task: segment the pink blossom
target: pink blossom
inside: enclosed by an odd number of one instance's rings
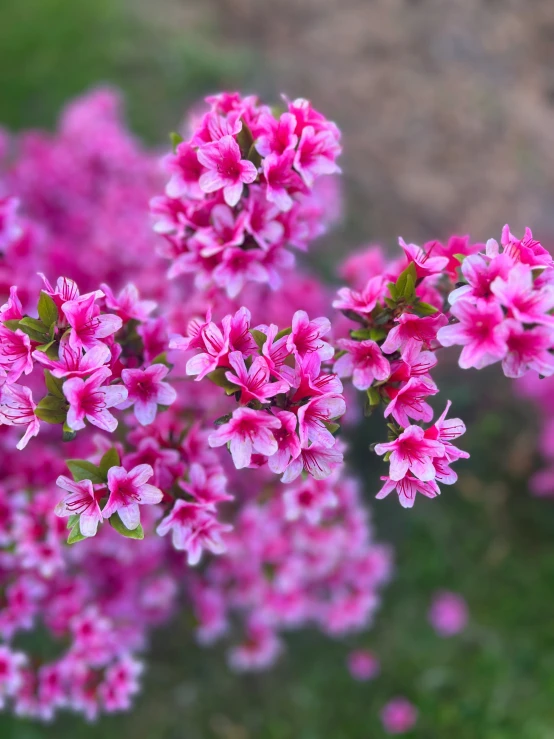
[[[513,319],[507,319],[504,323],[507,333],[506,339],[507,347],[507,352],[502,362],[502,366],[504,373],[507,377],[514,378],[522,377],[529,369],[533,370],[543,377],[551,376],[554,372],[554,355],[551,350],[554,346],[554,331],[552,326],[536,326],[532,328],[525,328],[520,322]]]
[[[356,341],[347,339],[342,339],[337,342],[340,349],[347,352],[336,361],[333,368],[339,377],[353,377],[353,386],[359,390],[365,390],[370,387],[375,380],[382,381],[388,378],[391,370],[389,361],[384,357],[378,344],[371,340]]]
[[[14,696],[23,684],[23,669],[27,662],[26,656],[21,652],[16,651],[3,643],[0,647],[0,709],[5,709],[6,699]]]
[[[389,354],[399,350],[403,354],[416,348],[429,347],[436,337],[439,329],[447,324],[448,320],[444,314],[440,313],[431,316],[421,317],[411,313],[403,313],[398,317],[396,326],[391,330],[381,348],[384,354]]]
[[[548,266],[552,265],[552,255],[538,241],[534,239],[530,228],[525,228],[524,237],[520,240],[511,234],[509,228],[508,223],[503,227],[501,241],[504,248],[504,252],[513,259],[532,266]]]
[[[278,379],[284,381],[290,386],[294,380],[294,370],[285,363],[287,359],[291,354],[287,346],[287,336],[283,336],[277,340],[276,337],[279,332],[278,328],[275,324],[271,324],[263,329],[267,337],[262,347],[262,354],[267,364],[272,375]]]
[[[105,381],[111,376],[111,371],[106,367],[102,367],[85,380],[75,377],[65,381],[63,385],[63,392],[69,404],[69,408],[67,416],[67,423],[70,428],[76,431],[85,428],[85,418],[92,424],[106,431],[112,432],[117,428],[118,422],[108,409],[121,403],[126,400],[128,393],[127,389],[120,385],[104,385]]]
[[[281,480],[286,483],[294,481],[301,473],[304,470],[317,480],[321,480],[331,475],[334,470],[342,464],[343,460],[343,454],[336,447],[332,448],[322,447],[313,445],[308,448],[302,448],[299,457],[292,459],[287,467]]]
[[[195,149],[187,142],[182,142],[177,145],[175,153],[167,156],[164,162],[165,166],[171,177],[166,186],[166,194],[172,198],[188,197],[197,198],[201,197],[202,193],[199,183],[203,170],[202,166],[198,159]]]
[[[268,281],[268,272],[262,262],[258,250],[244,250],[240,248],[229,247],[224,250],[220,264],[213,270],[213,280],[219,286],[224,288],[230,298],[235,298],[241,291],[245,283],[249,281],[263,283]]]
[[[282,645],[275,633],[269,626],[261,623],[249,623],[245,641],[231,650],[229,660],[231,667],[237,671],[252,671],[265,669],[275,662],[281,651]]]
[[[187,493],[192,496],[195,501],[204,504],[208,508],[214,510],[217,503],[233,500],[233,496],[226,494],[227,477],[218,469],[214,470],[207,470],[200,464],[193,462],[188,472],[188,479],[179,482],[179,486]]]
[[[273,115],[263,114],[260,117],[259,124],[261,133],[258,136],[255,145],[257,150],[262,157],[266,157],[272,154],[276,154],[280,155],[290,149],[295,149],[298,142],[298,137],[295,133],[297,122],[294,115],[288,112],[282,114],[277,120]]]
[[[386,388],[391,399],[384,412],[385,418],[391,415],[402,428],[410,424],[409,418],[421,421],[430,421],[433,415],[432,407],[426,402],[426,398],[438,393],[438,389],[432,381],[417,376],[411,378],[398,389],[394,388]]]
[[[177,394],[174,388],[168,383],[163,381],[170,369],[162,364],[154,364],[144,369],[122,369],[121,378],[127,391],[127,398],[119,407],[124,408],[134,406],[134,414],[141,425],[145,426],[154,422],[159,406],[170,406],[176,401]]]
[[[375,677],[380,672],[380,665],[378,660],[372,652],[366,649],[356,649],[349,653],[348,658],[348,667],[351,674],[354,679],[362,681],[366,681]]]
[[[428,615],[429,620],[435,630],[440,636],[445,637],[453,636],[463,631],[467,624],[468,618],[468,610],[466,602],[462,596],[454,592],[443,591],[435,593]]]
[[[426,429],[424,433],[426,438],[439,441],[444,447],[444,453],[445,459],[449,462],[455,461],[461,458],[469,459],[469,454],[455,447],[451,442],[465,433],[466,429],[464,422],[459,418],[445,419],[451,406],[451,401],[447,401],[445,409],[433,425]]]
[[[157,306],[157,302],[150,300],[140,300],[139,292],[135,285],[128,282],[116,297],[110,287],[105,284],[100,285],[105,296],[106,306],[120,316],[125,323],[132,319],[143,323]]]
[[[452,315],[458,319],[457,323],[442,327],[438,332],[437,339],[444,346],[463,345],[459,360],[460,367],[466,369],[473,367],[480,369],[504,358],[507,352],[506,335],[506,327],[502,310],[496,303],[490,303],[483,300],[473,301],[464,299],[456,302],[451,309]]]
[[[23,316],[22,304],[17,294],[17,287],[13,285],[10,289],[10,293],[7,302],[0,307],[0,321],[16,320],[20,320]]]
[[[400,504],[405,508],[412,508],[415,502],[416,495],[418,492],[429,498],[433,498],[440,495],[440,490],[435,480],[423,481],[408,474],[400,480],[393,480],[389,477],[380,477],[384,484],[375,497],[380,500],[386,497],[396,489]]]
[[[16,197],[9,196],[7,197],[0,197],[0,255],[5,254],[10,246],[22,235],[22,228],[17,216],[17,212],[20,202]]]
[[[219,523],[207,506],[178,499],[167,517],[157,526],[157,535],[164,536],[171,531],[173,547],[177,550],[187,552],[188,565],[195,566],[200,560],[204,549],[218,555],[225,552],[226,546],[221,535],[231,530],[232,526]]]
[[[432,458],[444,456],[445,448],[440,442],[425,438],[423,429],[419,426],[411,425],[404,429],[400,435],[393,441],[375,445],[375,451],[379,456],[390,452],[390,479],[396,482],[403,479],[409,471],[418,479],[425,482],[434,479],[435,471]]]
[[[500,255],[491,259],[479,254],[468,256],[462,263],[461,270],[464,278],[468,284],[451,291],[448,298],[451,305],[462,297],[488,299],[492,298],[491,284],[499,277],[506,278],[512,266],[511,262],[505,255]]]
[[[229,332],[230,328],[228,322],[223,324],[223,330],[215,323],[210,321],[200,327],[199,331],[191,337],[183,339],[174,338],[170,343],[170,348],[185,349],[200,346],[205,350],[188,360],[186,367],[186,375],[197,375],[196,381],[200,381],[208,374],[216,369],[227,358],[229,351]]]
[[[108,471],[108,480],[107,484],[109,495],[108,500],[102,511],[103,518],[108,518],[117,512],[122,522],[127,529],[132,530],[136,529],[140,523],[140,505],[151,505],[159,503],[163,497],[162,491],[146,482],[154,475],[151,465],[141,464],[128,471],[119,466],[111,467]]]
[[[294,521],[304,518],[312,525],[319,524],[325,512],[338,506],[339,501],[335,493],[323,482],[310,478],[295,486],[286,487],[283,497],[285,512],[285,518],[290,521]]]
[[[82,535],[87,537],[96,536],[98,525],[103,519],[99,504],[100,499],[104,493],[95,491],[90,480],[84,480],[76,482],[65,476],[59,476],[56,481],[57,486],[70,493],[55,507],[56,516],[67,517],[75,515],[79,515],[79,528]]]
[[[200,252],[203,257],[210,257],[222,252],[227,248],[239,246],[244,243],[246,214],[242,212],[235,217],[232,209],[224,204],[218,204],[213,207],[210,214],[211,226],[198,229],[194,237],[194,242],[201,247]]]
[[[403,697],[396,697],[387,702],[381,712],[381,721],[386,732],[390,734],[401,734],[410,731],[414,726],[417,720],[418,711],[413,704]]]
[[[370,278],[362,291],[358,291],[347,288],[341,288],[337,294],[338,298],[333,301],[332,305],[335,309],[345,311],[351,311],[363,316],[370,315],[375,308],[377,304],[384,296],[385,282],[381,274]]]
[[[272,431],[281,427],[281,421],[269,413],[248,408],[239,408],[234,411],[231,419],[220,427],[208,437],[209,446],[216,447],[228,444],[236,468],[241,469],[249,466],[253,452],[267,456],[272,456],[279,448]]]
[[[498,277],[491,283],[491,291],[499,301],[509,312],[511,316],[523,323],[541,323],[553,325],[554,321],[554,316],[548,314],[554,306],[554,288],[549,286],[534,290],[531,266],[519,263],[512,267],[506,279]]]
[[[33,357],[46,367],[52,374],[55,378],[76,377],[84,377],[91,374],[96,370],[99,369],[111,360],[111,353],[109,347],[105,344],[98,344],[84,354],[80,348],[75,349],[70,345],[68,341],[62,340],[59,347],[59,360],[51,360],[44,352],[38,351],[33,351]]]
[[[263,173],[267,187],[266,192],[266,196],[267,200],[274,204],[280,211],[287,212],[293,207],[293,201],[291,194],[295,191],[304,191],[304,186],[300,177],[292,168],[295,156],[294,151],[288,150],[281,154],[272,153],[263,160]]]
[[[16,448],[20,450],[24,449],[31,438],[38,435],[40,428],[40,424],[39,420],[35,414],[36,405],[33,400],[31,388],[15,384],[4,384],[0,389],[0,425],[19,426],[27,426],[24,435],[18,443]]]
[[[249,196],[245,204],[245,212],[246,219],[244,223],[244,227],[249,234],[251,234],[260,248],[267,252],[272,245],[282,244],[284,237],[284,226],[278,219],[280,215],[280,211],[275,205],[268,203],[264,190],[260,186],[252,185],[249,189]]]
[[[436,242],[432,242],[426,244],[427,250],[411,243],[407,244],[401,237],[398,242],[405,253],[409,263],[415,264],[417,278],[420,279],[430,275],[439,274],[445,271],[449,262],[448,258],[444,256],[432,256]]]
[[[256,400],[264,404],[271,398],[278,394],[287,392],[289,388],[288,383],[278,380],[274,382],[270,382],[270,370],[264,357],[256,356],[248,370],[241,352],[230,352],[228,360],[234,372],[225,372],[226,379],[241,389],[240,402],[246,404],[252,400]]]
[[[83,348],[87,350],[91,349],[105,338],[117,332],[122,327],[122,319],[118,316],[110,314],[101,315],[98,307],[95,303],[98,295],[92,294],[88,296],[83,296],[76,300],[71,300],[63,303],[62,310],[70,327],[69,342],[74,349]]]
[[[341,172],[335,160],[342,151],[338,140],[338,129],[317,131],[311,126],[306,126],[302,131],[294,158],[294,167],[301,176],[308,187],[312,187],[316,177]]]
[[[462,236],[452,235],[446,244],[436,241],[425,244],[424,249],[428,254],[431,250],[436,256],[447,257],[448,263],[445,270],[452,280],[456,282],[457,276],[457,271],[460,266],[460,261],[457,255],[469,256],[474,254],[483,250],[485,245],[481,243],[471,243],[468,235]]]
[[[335,373],[327,373],[321,370],[322,361],[318,352],[307,353],[303,358],[297,356],[293,384],[296,390],[293,397],[293,401],[298,401],[307,397],[342,393],[343,389],[342,383]]]
[[[302,447],[307,447],[309,441],[321,447],[332,448],[335,443],[335,438],[325,425],[342,416],[346,410],[345,399],[340,395],[323,395],[312,399],[306,404],[300,407],[298,411],[299,435]]]
[[[200,176],[199,185],[203,192],[210,193],[223,188],[224,200],[229,206],[234,207],[238,202],[241,196],[244,184],[252,183],[257,177],[256,167],[249,161],[241,159],[240,148],[232,136],[225,135],[217,141],[202,146],[197,153],[198,160],[208,170]]]
[[[322,360],[329,359],[333,356],[334,352],[333,348],[326,342],[320,338],[330,331],[330,321],[324,317],[317,318],[311,321],[305,311],[300,310],[295,312],[292,321],[292,330],[290,334],[287,338],[287,347],[289,351],[303,358],[308,354],[313,352],[317,352]]]
[[[301,452],[301,447],[297,432],[297,416],[289,411],[279,410],[273,410],[273,415],[281,422],[281,427],[272,431],[278,447],[274,454],[268,457],[268,466],[270,470],[276,474],[282,474],[291,460],[297,458]]]
[[[31,354],[31,342],[29,336],[19,329],[12,331],[5,327],[0,325],[0,363],[6,370],[8,374],[8,378],[10,382],[16,382],[23,373],[27,375],[33,370],[33,362]]]

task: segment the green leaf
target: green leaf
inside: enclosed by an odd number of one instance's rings
[[[171,369],[174,366],[168,361],[166,352],[162,352],[162,353],[158,355],[152,360],[151,364],[162,364],[166,366]]]
[[[267,340],[267,335],[262,332],[256,329],[252,329],[250,332],[256,343],[259,349],[261,349]]]
[[[18,328],[29,336],[33,341],[37,341],[41,344],[48,343],[50,339],[49,330],[40,320],[28,317],[24,317],[19,321]]]
[[[10,330],[15,332],[19,327],[19,320],[17,319],[10,319],[12,320],[7,320],[3,322],[3,325]]]
[[[127,538],[135,539],[140,540],[144,539],[144,532],[142,527],[140,524],[133,530],[127,529],[121,520],[118,513],[116,511],[109,519],[111,525],[118,533]]]
[[[103,484],[104,480],[98,468],[89,461],[80,459],[71,459],[66,461],[67,466],[76,482],[83,480],[89,480],[96,484]]]
[[[232,394],[240,389],[240,388],[232,383],[225,377],[225,373],[230,370],[220,367],[215,370],[207,375],[205,376],[210,380],[217,386],[223,388],[228,394]]]
[[[176,153],[177,146],[185,140],[183,138],[179,133],[175,132],[171,132],[170,135],[169,135],[173,151],[173,153]]]
[[[79,514],[72,514],[68,519],[66,528],[69,530],[73,528],[75,524],[79,521]]]
[[[121,462],[120,459],[119,454],[115,448],[111,448],[104,454],[101,460],[98,468],[100,473],[104,480],[107,480],[107,475],[110,468],[120,466]]]
[[[52,395],[47,395],[39,402],[35,410],[35,415],[40,419],[51,424],[62,424],[65,422],[67,415],[67,404],[65,400]]]
[[[328,431],[332,434],[336,433],[340,428],[340,424],[333,422],[324,422],[324,424]]]
[[[423,302],[419,301],[414,305],[414,309],[419,315],[423,316],[427,316],[432,315],[438,312],[438,309],[430,304]]]
[[[369,387],[366,392],[367,396],[370,406],[375,406],[379,405],[381,401],[381,397],[378,391],[373,387]]]
[[[395,284],[391,282],[392,283],[388,283],[388,289],[392,300],[397,301],[399,296],[399,293]]]
[[[42,290],[38,302],[38,311],[39,317],[43,324],[49,328],[57,322],[59,316],[57,307],[53,299]]]
[[[50,359],[55,360],[59,359],[59,354],[58,350],[59,346],[57,341],[52,341],[40,345],[36,347],[36,351],[44,352]]]
[[[284,329],[277,334],[275,338],[275,341],[285,336],[291,335],[292,331],[292,326],[288,328]]]
[[[462,264],[464,260],[465,260],[467,255],[461,254],[455,254],[454,257],[455,258]]]
[[[407,275],[405,288],[401,296],[407,300],[411,300],[415,294],[415,281],[411,275]]]
[[[377,342],[385,338],[386,336],[386,332],[382,329],[376,328],[372,328],[370,331],[370,339]]]
[[[236,139],[241,151],[242,158],[247,158],[250,151],[253,146],[254,141],[252,133],[250,129],[244,120],[245,119],[241,119],[242,125],[241,131],[237,134]]]
[[[371,338],[371,333],[372,333],[370,329],[357,329],[349,331],[351,338],[362,341],[367,340]]]
[[[78,520],[71,530],[67,540],[67,543],[71,545],[80,541],[82,541],[87,538],[82,533],[81,535],[80,528]]]
[[[49,370],[45,369],[44,372],[44,377],[46,386],[50,394],[66,402],[64,394],[62,389],[63,383],[63,379],[56,378],[51,374]]]
[[[77,437],[77,432],[70,428],[66,421],[63,425],[62,442],[68,442],[73,440]]]
[[[411,262],[399,276],[396,281],[395,288],[396,286],[397,297],[406,297],[412,294],[413,288],[417,279],[417,274],[414,262]],[[412,290],[410,290],[410,283],[412,286]],[[391,292],[392,297],[394,297]]]

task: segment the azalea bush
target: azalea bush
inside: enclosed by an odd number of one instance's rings
[[[457,480],[457,464],[470,455],[457,445],[466,428],[446,397],[437,416],[427,401],[440,391],[431,374],[446,347],[461,347],[459,367],[479,369],[494,363],[509,378],[523,378],[522,390],[540,398],[547,387],[539,378],[554,375],[554,267],[549,253],[527,230],[521,239],[504,227],[500,239],[478,244],[463,236],[419,245],[403,242],[392,262],[375,246],[356,253],[338,267],[343,286],[335,290],[296,262],[339,217],[340,131],[306,100],[283,100],[274,107],[231,92],[213,96],[191,114],[165,154],[144,150],[122,123],[117,94],[101,89],[68,105],[54,134],[32,132],[1,140],[0,215],[0,416],[3,471],[0,489],[1,610],[0,615],[0,703],[17,714],[47,720],[66,708],[93,719],[98,713],[128,710],[138,690],[150,633],[183,609],[192,614],[198,643],[225,642],[231,670],[259,670],[272,666],[286,646],[285,631],[311,625],[333,638],[368,628],[393,568],[391,548],[376,541],[358,481],[345,463],[347,433],[365,413],[383,417],[381,436],[363,441],[368,452],[384,458],[380,499],[395,492],[402,507],[412,508],[418,493],[431,499]],[[455,634],[466,617],[464,602],[447,593],[432,610],[438,633]],[[391,731],[404,731],[416,721],[417,710],[401,696],[384,707],[383,723]],[[44,625],[54,655],[45,659],[24,647],[24,634]],[[351,672],[361,680],[379,671],[372,656],[359,651],[350,655]],[[548,468],[536,484],[548,485],[552,474]]]

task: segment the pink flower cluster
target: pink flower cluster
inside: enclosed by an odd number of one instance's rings
[[[159,252],[172,261],[169,277],[192,273],[198,288],[214,285],[225,290],[230,297],[236,297],[248,282],[268,283],[275,289],[281,284],[280,273],[294,265],[293,255],[284,248],[289,245],[303,251],[325,228],[327,194],[318,185],[319,177],[340,172],[336,162],[341,150],[337,127],[314,109],[307,100],[285,101],[285,108],[279,114],[253,96],[243,97],[235,93],[224,93],[206,99],[209,109],[200,119],[192,121],[190,136],[176,144],[175,152],[165,158],[165,167],[170,176],[164,195],[152,199],[151,209],[156,221],[155,230],[166,239]]]
[[[291,328],[280,331],[276,324],[262,325],[252,329],[250,312],[243,306],[233,315],[226,315],[220,323],[213,322],[209,311],[205,321],[196,318],[189,322],[187,337],[173,337],[170,347],[178,349],[198,351],[187,361],[186,372],[200,380],[206,377],[224,388],[228,395],[234,395],[239,405],[228,418],[224,417],[216,431],[209,438],[210,447],[227,445],[236,468],[268,466],[273,473],[282,475],[282,482],[293,482],[304,470],[316,480],[325,479],[342,461],[343,457],[333,433],[339,428],[335,421],[344,414],[346,407],[340,380],[326,366],[335,351],[323,338],[330,331],[330,321],[325,318],[310,319],[305,311],[298,311],[293,315]]]

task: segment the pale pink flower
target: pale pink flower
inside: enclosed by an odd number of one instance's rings
[[[3,643],[0,647],[0,709],[5,709],[6,699],[14,696],[21,687],[23,683],[23,669],[27,662],[27,658],[22,652],[18,652]]]
[[[5,368],[10,382],[16,382],[23,373],[27,375],[32,371],[33,367],[31,344],[29,336],[19,329],[12,331],[0,324],[0,364]]]
[[[228,296],[233,299],[240,293],[245,283],[250,281],[261,283],[268,282],[268,272],[262,261],[263,255],[257,249],[246,250],[236,247],[228,247],[223,251],[222,260],[214,270],[212,276],[215,283],[226,290]]]
[[[240,402],[246,404],[252,400],[256,400],[264,404],[271,398],[278,394],[287,392],[290,384],[281,380],[270,382],[270,371],[264,356],[258,356],[254,358],[252,363],[247,370],[242,352],[230,352],[228,360],[234,372],[225,372],[226,379],[241,389]]]
[[[200,464],[193,462],[190,467],[188,472],[187,479],[179,482],[180,488],[190,495],[198,502],[213,510],[217,503],[232,500],[233,496],[226,494],[227,477],[218,469],[212,471],[208,470]]]
[[[69,493],[55,508],[56,516],[65,517],[79,515],[79,528],[82,535],[88,537],[95,536],[99,524],[104,519],[99,505],[99,501],[103,494],[102,489],[96,492],[90,480],[84,480],[76,482],[65,476],[59,476],[55,482],[58,486]]]
[[[375,445],[375,451],[379,456],[390,452],[390,478],[394,481],[402,480],[410,471],[414,477],[424,481],[429,481],[435,478],[435,471],[432,458],[444,456],[445,450],[443,443],[424,437],[424,429],[418,426],[412,425],[404,429],[400,435],[393,441]]]
[[[225,201],[229,206],[234,207],[238,202],[243,191],[244,184],[252,183],[257,177],[256,167],[249,161],[241,159],[241,154],[239,146],[231,135],[225,135],[217,141],[202,146],[197,153],[198,160],[208,170],[201,175],[199,181],[200,188],[207,193],[214,192],[222,188]]]
[[[390,734],[401,734],[410,731],[416,723],[418,714],[417,710],[413,704],[403,697],[397,697],[390,700],[383,708],[381,712],[381,721],[386,732]]]
[[[4,384],[0,389],[0,425],[21,426],[27,426],[23,437],[18,443],[16,448],[20,450],[24,449],[30,439],[38,434],[40,429],[40,423],[38,418],[35,414],[36,405],[33,400],[31,388],[15,384]]]
[[[343,454],[336,447],[332,448],[322,447],[313,445],[308,448],[302,448],[299,456],[291,461],[287,467],[281,479],[285,484],[294,481],[301,473],[304,470],[317,480],[321,480],[329,477],[336,468],[342,464],[343,460]]]
[[[466,369],[473,367],[481,369],[504,358],[507,351],[506,337],[507,331],[502,310],[498,304],[481,300],[475,301],[463,299],[456,302],[451,309],[452,315],[458,319],[457,323],[442,327],[438,332],[437,339],[444,346],[463,345],[459,360],[460,367]]]
[[[170,406],[176,401],[177,394],[174,388],[168,383],[163,381],[170,369],[162,364],[154,364],[144,369],[122,369],[121,378],[127,391],[127,399],[119,406],[124,409],[134,406],[134,414],[141,425],[145,426],[154,422],[159,406]]]
[[[146,483],[154,474],[151,466],[147,464],[141,464],[128,471],[120,466],[111,467],[108,471],[108,480],[107,484],[109,495],[108,500],[102,511],[103,518],[108,518],[117,512],[122,522],[127,529],[132,530],[136,529],[140,523],[140,505],[152,505],[161,502],[163,495],[161,489]]]
[[[375,380],[382,381],[388,378],[391,370],[389,361],[384,357],[378,344],[371,340],[356,341],[348,339],[339,339],[338,346],[347,353],[337,359],[333,367],[339,377],[353,377],[353,384],[355,388],[362,391],[368,389]]]
[[[461,458],[470,458],[468,453],[455,447],[451,442],[465,433],[466,429],[464,422],[459,418],[445,419],[451,406],[451,401],[448,400],[445,409],[433,425],[426,429],[424,433],[426,438],[439,441],[444,447],[444,453],[445,459],[449,462],[455,461]]]
[[[532,328],[525,328],[520,322],[513,319],[507,319],[504,324],[507,330],[506,342],[507,346],[507,353],[502,362],[502,366],[505,376],[512,378],[520,378],[530,369],[545,377],[551,376],[554,372],[554,355],[551,351],[554,347],[554,330],[552,326],[536,326]]]
[[[208,374],[216,369],[229,354],[229,324],[223,324],[223,330],[215,323],[210,321],[203,325],[197,335],[193,335],[182,340],[173,339],[170,344],[170,348],[180,348],[185,349],[194,347],[201,346],[205,350],[188,360],[186,367],[186,375],[197,375],[196,381],[200,381]],[[189,331],[191,327],[189,322]]]
[[[363,290],[359,291],[348,288],[341,288],[337,294],[337,299],[333,301],[332,305],[336,310],[349,311],[365,316],[371,314],[378,302],[384,298],[385,280],[381,275],[377,275],[369,279]]]
[[[230,666],[237,671],[253,671],[265,669],[275,662],[282,649],[282,643],[276,635],[274,630],[267,625],[260,622],[249,624],[245,641],[241,644],[232,648],[229,655]]]
[[[267,252],[272,245],[279,245],[283,242],[285,230],[283,224],[278,220],[280,213],[279,209],[275,205],[268,202],[264,191],[260,186],[252,185],[249,189],[249,195],[245,205],[245,218],[244,227],[248,233],[250,233],[260,247]]]
[[[126,322],[132,319],[143,322],[147,319],[149,315],[157,306],[157,302],[150,300],[141,300],[138,290],[135,285],[128,282],[116,297],[109,286],[105,284],[100,285],[104,293],[106,305],[108,308],[116,313]]]
[[[399,350],[403,354],[414,349],[429,347],[436,338],[438,330],[447,324],[448,320],[444,314],[440,313],[424,317],[420,317],[411,313],[403,313],[396,319],[397,323],[391,330],[381,348],[384,354],[389,354]]]
[[[280,420],[269,413],[248,408],[239,408],[234,411],[231,419],[208,437],[209,446],[216,447],[228,444],[236,468],[241,469],[250,466],[252,453],[257,453],[270,457],[278,450],[278,445],[272,431],[279,428],[281,424]]]
[[[278,446],[277,451],[268,458],[268,466],[270,470],[276,474],[282,474],[289,463],[291,459],[295,459],[301,454],[301,447],[297,432],[297,415],[288,411],[274,409],[273,414],[281,423],[281,428],[273,430],[273,434]]]
[[[87,351],[100,343],[102,339],[112,335],[120,329],[123,322],[119,316],[108,314],[100,315],[100,311],[95,302],[97,298],[96,293],[76,299],[64,302],[62,306],[62,310],[70,327],[69,342],[74,349],[83,348]]]
[[[204,549],[218,555],[226,552],[226,546],[221,535],[232,530],[232,526],[219,523],[213,514],[206,506],[177,499],[170,513],[161,521],[156,530],[159,536],[164,536],[171,531],[172,535],[172,544],[176,550],[187,552],[187,558],[189,566],[195,566],[200,560]]]
[[[468,618],[468,610],[466,602],[462,596],[456,593],[447,591],[440,591],[435,594],[429,611],[428,617],[431,624],[437,633],[443,637],[449,637],[457,634],[464,630],[467,624]]]
[[[51,360],[44,352],[38,351],[33,351],[33,357],[46,367],[52,374],[55,378],[76,377],[82,377],[92,374],[95,370],[99,369],[111,360],[111,353],[109,347],[102,343],[95,346],[84,355],[81,348],[74,349],[67,340],[61,340],[59,348],[59,360]]]
[[[321,339],[321,337],[328,333],[331,327],[329,319],[324,317],[320,317],[310,321],[308,315],[305,311],[299,310],[293,315],[292,324],[292,330],[287,339],[287,347],[289,351],[303,358],[308,354],[313,352],[317,352],[322,360],[333,358],[334,351],[331,345]]]
[[[63,385],[63,392],[70,406],[67,415],[67,423],[70,428],[76,431],[85,428],[85,419],[94,425],[106,431],[112,432],[117,428],[118,422],[108,409],[122,403],[127,397],[128,391],[123,385],[104,385],[105,381],[111,376],[111,371],[106,367],[102,367],[85,380],[75,377],[65,381]]]
[[[224,204],[217,204],[212,209],[210,215],[211,226],[198,229],[194,236],[194,244],[200,245],[200,254],[204,257],[210,257],[220,253],[229,247],[239,246],[244,243],[245,233],[246,212],[242,212],[235,216],[232,209]]]
[[[366,681],[375,677],[380,672],[380,665],[378,660],[371,651],[364,649],[357,649],[350,652],[348,656],[348,668],[353,678],[360,681]]]
[[[344,414],[346,410],[345,399],[340,395],[323,395],[312,399],[306,404],[300,407],[298,411],[299,435],[302,447],[307,447],[309,442],[313,442],[317,446],[329,448],[333,447],[335,443],[335,437],[327,428],[325,424],[331,422]]]
[[[310,478],[295,486],[286,487],[283,497],[286,521],[295,521],[303,518],[313,525],[318,525],[326,512],[337,507],[339,502],[335,493],[330,489],[326,483]]]
[[[440,495],[440,490],[435,480],[423,481],[408,474],[400,480],[393,480],[389,477],[380,477],[384,483],[381,489],[376,495],[376,499],[382,499],[388,496],[392,492],[396,490],[401,505],[405,508],[412,508],[415,502],[416,495],[418,492],[429,498],[433,498]]]
[[[388,387],[387,392],[391,400],[385,409],[384,414],[385,418],[391,415],[402,428],[410,424],[409,418],[426,422],[431,420],[433,413],[431,406],[426,402],[426,398],[438,393],[438,389],[432,381],[417,376],[411,378],[398,389]]]

